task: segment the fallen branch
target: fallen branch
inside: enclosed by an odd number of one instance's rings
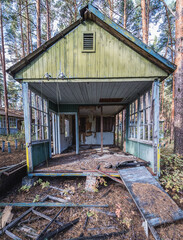
[[[40,240],[50,226],[56,219],[61,212],[62,212],[64,208],[62,208],[55,216],[47,225],[39,235],[36,239],[36,240]],[[45,236],[44,237],[45,239]]]
[[[39,240],[43,240],[52,238],[57,234],[64,231],[69,230],[74,224],[78,223],[79,219],[79,218],[76,219],[66,224],[61,227],[60,227],[57,229],[53,231],[49,232],[42,237],[39,238]]]
[[[117,236],[123,235],[127,233],[127,230],[123,230],[125,231],[118,232],[114,232],[107,234],[94,235],[92,236],[81,237],[69,239],[70,240],[93,240],[97,239],[101,240],[102,239],[106,239]]]

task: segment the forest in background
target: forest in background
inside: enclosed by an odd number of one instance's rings
[[[80,8],[90,2],[96,6],[99,10],[147,44],[157,52],[171,61],[175,62],[175,0],[170,1],[162,0],[111,0],[95,0],[91,1],[85,0],[24,0],[1,0],[2,24],[4,37],[5,59],[6,69],[33,51],[42,44],[78,19]],[[174,92],[173,75],[161,83],[160,90],[160,116],[161,120],[165,120],[165,128],[168,136],[172,131],[171,137],[173,140],[173,127],[174,109],[173,96]],[[14,81],[10,75],[6,74],[7,82],[7,95],[9,108],[18,109],[22,109],[22,100],[21,85]],[[6,105],[4,98],[4,91],[2,70],[0,68],[0,106]],[[2,33],[1,36],[0,52],[2,52]],[[4,60],[1,56],[1,62]]]

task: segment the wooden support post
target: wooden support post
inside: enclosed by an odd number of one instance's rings
[[[137,134],[138,148],[138,157],[140,154],[140,144],[139,144],[141,132],[141,117],[140,112],[141,108],[140,103],[140,97],[138,97],[138,104],[137,109],[138,107],[137,112]]]
[[[122,114],[121,118],[122,116],[121,121],[121,146],[122,152],[124,149],[123,145],[124,141],[123,134],[124,129],[123,122],[123,113],[124,113],[122,109],[121,116]]]
[[[160,157],[159,140],[159,80],[156,79],[154,82],[153,100],[154,104],[153,122],[154,125],[153,130],[153,137],[154,155],[154,167],[153,171],[156,173],[159,178],[160,174]]]
[[[10,142],[8,142],[8,153],[11,153],[11,149]]]
[[[35,108],[35,128],[36,140],[38,140],[38,112]],[[35,93],[34,98],[34,107],[37,108],[38,107],[37,104],[37,96]]]
[[[117,114],[117,146],[119,146],[119,114]]]
[[[58,115],[54,114],[54,118],[55,132],[55,154],[58,154],[58,131],[57,127],[58,125],[57,120],[57,116]]]
[[[75,123],[76,137],[76,154],[79,154],[79,126],[78,113],[76,113],[75,116]]]
[[[30,106],[28,90],[28,83],[22,83],[23,97],[24,116],[25,133],[26,149],[27,166],[27,170],[28,172],[32,172],[33,170],[32,150],[31,141],[31,130],[30,113]]]
[[[5,150],[5,141],[2,141],[2,152],[6,151]]]
[[[103,106],[101,106],[101,152],[103,155]]]
[[[128,106],[126,108],[126,152],[128,152],[128,144],[129,130],[129,103]]]
[[[61,143],[60,130],[60,114],[58,114],[57,117],[57,128],[58,132],[57,130],[58,138],[58,154],[61,154]]]
[[[49,146],[49,155],[50,159],[52,155],[51,142],[51,132],[50,119],[49,104],[49,100],[47,103],[47,111],[48,115],[47,118],[48,124],[47,122],[48,126],[48,132]]]
[[[52,130],[53,144],[53,153],[55,156],[56,152],[56,148],[55,135],[55,120],[54,113],[52,113]]]
[[[116,130],[116,114],[114,117],[114,146],[116,144],[116,140],[115,136]]]

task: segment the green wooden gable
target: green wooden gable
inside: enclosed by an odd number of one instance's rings
[[[161,77],[165,77],[169,75],[166,72],[154,64],[122,42],[98,25],[92,21],[88,20],[78,26],[64,37],[56,42],[56,43],[46,50],[30,63],[15,75],[15,79],[37,79],[35,78],[43,79],[47,72],[52,78],[57,78],[61,76],[59,74],[63,73],[66,78],[108,78],[129,78],[146,78]],[[83,52],[83,33],[88,32],[94,33],[95,48],[95,52]]]

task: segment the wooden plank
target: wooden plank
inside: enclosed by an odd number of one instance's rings
[[[22,83],[23,100],[24,108],[24,118],[25,132],[26,150],[27,166],[27,170],[28,172],[32,172],[33,170],[32,153],[31,146],[31,130],[30,113],[30,107],[29,96],[28,91],[29,91],[28,87],[28,83]]]
[[[158,175],[156,176],[160,176],[160,158],[159,141],[159,81],[157,78],[154,82],[154,89],[153,96],[154,104],[153,121],[154,125],[153,132],[153,137],[154,155],[154,172]]]
[[[75,116],[75,125],[76,131],[75,129],[76,133],[76,154],[79,154],[79,124],[78,113],[76,113]]]
[[[101,131],[100,129],[101,133],[101,152],[103,155],[103,108],[101,105]]]
[[[90,204],[92,205],[85,204],[69,203],[70,202],[66,203],[58,203],[42,202],[38,202],[34,203],[32,202],[30,203],[18,202],[16,203],[0,203],[0,207],[10,206],[19,207],[84,207],[88,208],[93,207],[108,207],[108,205],[102,205]]]
[[[11,232],[7,230],[5,232],[7,236],[8,236],[14,240],[22,240],[22,239],[18,237],[14,234]]]
[[[132,168],[120,170],[119,171],[120,176],[132,197],[142,215],[149,225],[154,227],[162,224],[171,222],[183,219],[183,212],[170,197],[164,190],[161,186],[150,173],[145,167],[139,167],[135,168]],[[134,193],[133,188],[133,184],[138,182],[139,186],[139,193],[140,191],[140,184],[149,184],[158,188],[163,194],[163,198],[160,200],[164,202],[166,197],[166,201],[170,201],[170,208],[169,212],[171,216],[171,221],[169,217],[161,219],[161,215],[155,214],[151,211],[151,206],[148,207],[148,202],[145,202],[145,200],[142,201],[138,195]],[[172,212],[172,209],[177,209],[177,211]]]

